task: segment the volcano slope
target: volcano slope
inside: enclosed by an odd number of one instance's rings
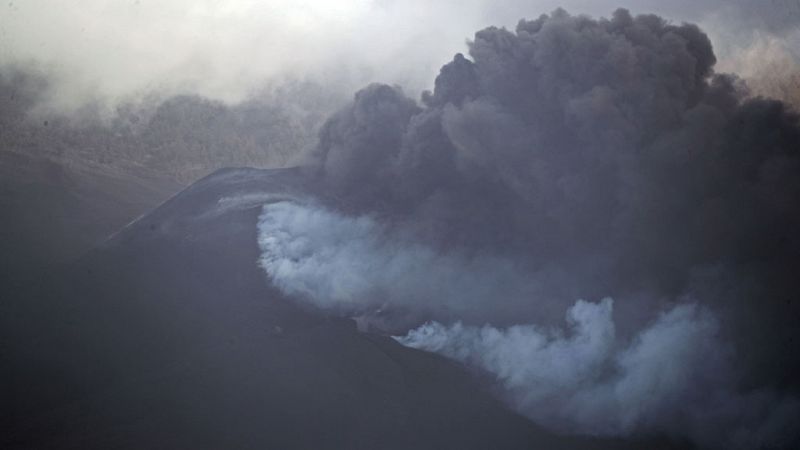
[[[263,204],[291,196],[315,196],[317,189],[301,169],[264,170],[226,169],[206,177],[126,228],[66,269],[42,274],[40,280],[2,303],[2,324],[3,448],[362,448],[366,449],[445,448],[672,448],[676,444],[603,440],[552,435],[506,409],[458,365],[439,356],[403,347],[388,337],[358,331],[353,320],[329,317],[299,306],[273,288],[258,265],[257,220]]]
[[[136,169],[116,170],[110,167],[88,164],[79,160],[59,160],[6,149],[10,147],[4,142],[0,144],[0,209],[3,215],[0,231],[0,292],[9,290],[11,285],[46,266],[57,265],[77,258],[120,227],[153,208],[181,189],[182,185],[149,171]]]

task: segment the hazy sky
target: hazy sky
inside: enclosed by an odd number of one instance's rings
[[[15,0],[0,6],[0,64],[34,64],[40,69],[57,76],[57,103],[70,108],[90,99],[120,99],[146,91],[193,92],[221,99],[238,100],[267,81],[302,76],[340,85],[349,91],[371,81],[401,84],[412,96],[430,86],[440,66],[456,52],[465,50],[465,42],[479,29],[489,25],[513,26],[521,17],[532,18],[561,6],[574,13],[608,16],[615,7],[628,7],[633,13],[654,12],[678,22],[685,20],[699,22],[713,38],[724,69],[747,70],[735,57],[755,44],[770,47],[772,57],[785,58],[800,41],[796,31],[800,8],[800,2],[787,0],[680,0],[672,1],[642,0],[445,0],[434,2],[422,0],[356,0],[340,1],[310,0],[132,0],[120,1],[98,0]]]

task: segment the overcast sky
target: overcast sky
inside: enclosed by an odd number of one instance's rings
[[[534,18],[561,5],[572,13],[608,16],[615,7],[627,7],[634,13],[654,12],[677,22],[686,21],[698,22],[712,36],[723,69],[747,72],[754,56],[796,59],[791,50],[800,47],[797,30],[800,7],[798,0],[680,0],[670,1],[644,0],[445,0],[434,2],[423,0],[353,0],[343,1],[309,0],[133,0],[119,1],[97,0],[13,0],[0,7],[0,65],[33,65],[57,78],[57,104],[71,108],[88,100],[117,100],[146,92],[192,92],[233,102],[266,83],[301,76],[339,85],[350,91],[370,81],[400,84],[413,96],[430,87],[439,67],[457,52],[466,50],[466,42],[476,30],[489,25],[513,27],[520,18]],[[749,56],[743,64],[741,55]]]

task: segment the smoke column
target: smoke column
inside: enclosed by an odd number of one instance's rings
[[[694,24],[674,25],[655,15],[634,16],[620,9],[607,19],[593,19],[559,10],[534,20],[521,20],[514,31],[492,27],[476,32],[467,56],[459,54],[441,68],[433,89],[416,103],[397,87],[373,84],[356,93],[354,100],[324,123],[312,159],[316,176],[335,201],[266,204],[260,222],[261,264],[277,287],[307,303],[338,314],[369,319],[406,345],[443,354],[494,376],[501,397],[531,419],[560,431],[606,435],[669,435],[709,447],[790,446],[797,438],[799,360],[793,346],[797,337],[800,173],[800,129],[797,115],[781,101],[749,97],[746,85],[734,75],[715,73],[716,58],[708,36]]]

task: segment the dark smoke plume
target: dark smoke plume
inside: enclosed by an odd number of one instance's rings
[[[442,353],[495,375],[508,400],[531,418],[563,430],[601,434],[668,433],[711,447],[785,445],[797,437],[797,395],[800,359],[794,349],[797,340],[800,240],[800,128],[797,115],[779,101],[750,97],[736,76],[714,73],[715,56],[708,37],[694,24],[674,25],[655,15],[634,16],[620,9],[609,19],[592,19],[558,10],[535,20],[521,20],[514,31],[494,27],[479,31],[469,46],[469,58],[459,54],[441,69],[433,91],[424,94],[420,106],[395,87],[371,84],[323,126],[316,154],[319,176],[346,206],[348,217],[319,206],[288,203],[266,206],[261,223],[262,264],[280,288],[321,307],[374,321],[400,335],[427,320],[437,320],[399,339],[405,344]],[[567,309],[569,329],[559,331]]]

